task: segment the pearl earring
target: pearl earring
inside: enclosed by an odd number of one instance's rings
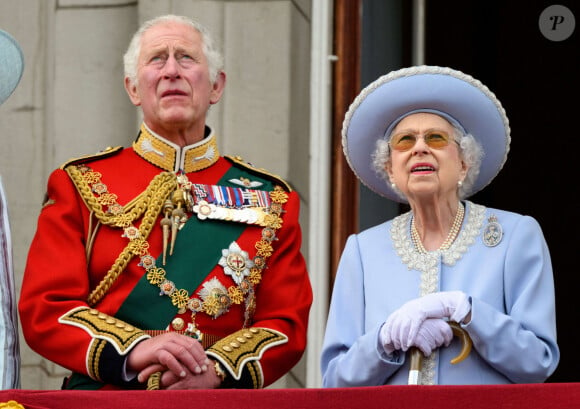
[[[396,188],[396,187],[395,183],[391,183],[391,187],[394,191]]]
[[[458,184],[458,187],[461,187],[463,183],[462,180],[459,180],[457,184]]]

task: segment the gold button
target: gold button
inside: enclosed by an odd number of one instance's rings
[[[245,337],[249,339],[250,339],[254,336],[251,333],[247,332],[246,332],[242,335]]]
[[[238,337],[236,338],[238,342],[243,344],[243,343],[247,342],[246,339],[245,339],[242,337]]]
[[[255,334],[259,333],[259,329],[255,328],[250,328],[249,331],[254,334]]]
[[[232,352],[233,350],[232,348],[226,345],[222,347],[223,350],[227,352]]]
[[[178,317],[179,318],[175,318],[172,322],[172,327],[173,329],[178,331],[183,329],[185,325],[185,323],[183,319]]]
[[[89,309],[89,314],[94,315],[98,315],[99,313],[99,311],[95,309]]]
[[[239,348],[240,346],[240,344],[236,342],[230,342],[230,345],[235,348]]]
[[[113,324],[117,321],[111,317],[109,317],[106,319],[106,323],[109,324]]]

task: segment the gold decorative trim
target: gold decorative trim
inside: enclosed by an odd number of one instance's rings
[[[94,338],[106,341],[113,345],[120,355],[126,354],[134,344],[145,338],[151,338],[146,333],[123,321],[94,309],[85,307],[78,307],[68,312],[59,318],[59,322],[63,324],[75,326],[84,330]]]
[[[246,363],[246,368],[249,374],[252,381],[253,387],[255,389],[260,389],[263,387],[264,381],[263,375],[261,369],[261,367],[258,361],[250,362]]]
[[[166,198],[177,188],[177,178],[175,174],[168,172],[157,174],[145,191],[130,203],[124,206],[119,205],[116,201],[117,196],[109,192],[107,186],[100,181],[101,173],[92,171],[88,166],[81,165],[77,166],[70,166],[66,170],[88,208],[101,223],[115,228],[127,228],[144,214],[143,219],[139,227],[137,244],[131,240],[117,258],[114,264],[100,283],[90,294],[88,300],[90,306],[96,305],[110,288],[135,255],[141,255],[144,246],[149,245],[146,241],[154,226],[156,219],[161,211]],[[87,254],[91,253],[88,248]],[[103,210],[105,205],[107,210]]]
[[[209,167],[215,163],[220,157],[216,139],[212,133],[198,145],[184,148],[184,158],[183,169],[185,173],[195,172]]]
[[[206,351],[206,354],[220,361],[232,376],[236,380],[240,380],[245,365],[257,363],[267,349],[288,342],[287,336],[275,330],[266,328],[251,327],[242,329],[231,334],[221,339]],[[254,381],[262,382],[263,377],[259,366],[254,366],[255,373],[251,374]]]
[[[103,150],[95,154],[93,154],[71,159],[60,166],[60,169],[64,169],[70,165],[83,163],[89,161],[96,159],[99,159],[110,156],[123,150],[125,148],[122,146],[118,146],[114,147],[107,147]]]
[[[177,187],[176,174],[169,172],[162,172],[154,177],[145,191],[129,204],[121,206],[116,203],[117,196],[109,192],[106,185],[101,182],[101,174],[94,171],[85,165],[67,167],[66,171],[70,176],[83,200],[87,206],[103,224],[114,227],[124,228],[140,218],[150,207],[151,203],[163,202],[168,195]]]
[[[10,400],[6,402],[0,402],[0,409],[25,409],[25,407],[21,404],[18,402],[14,400]]]
[[[147,161],[167,171],[174,172],[183,171],[186,173],[198,171],[206,168],[214,164],[220,157],[216,139],[213,133],[212,133],[198,143],[181,148],[177,145],[153,133],[142,123],[139,136],[133,143],[133,148],[137,154]]]
[[[147,383],[147,387],[146,390],[159,390],[160,388],[161,372],[156,372],[149,376]]]
[[[87,370],[90,377],[97,380],[101,381],[100,370],[99,371],[100,364],[100,360],[102,353],[104,349],[107,344],[107,341],[100,339],[95,339],[91,342],[87,357]]]
[[[176,160],[178,152],[175,147],[170,145],[161,139],[156,137],[148,131],[146,127],[142,124],[140,133],[137,139],[133,142],[132,146],[136,153],[147,161],[167,171],[174,171],[176,167]]]

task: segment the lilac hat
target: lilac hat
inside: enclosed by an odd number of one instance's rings
[[[375,192],[392,200],[402,202],[403,200],[373,168],[372,157],[378,139],[387,137],[398,122],[411,113],[420,112],[431,112],[442,116],[472,135],[482,146],[484,152],[479,173],[471,190],[466,194],[466,198],[479,191],[489,184],[502,168],[507,158],[510,144],[510,131],[509,124],[505,111],[493,93],[479,81],[468,75],[450,68],[433,66],[415,66],[394,71],[380,77],[363,89],[351,105],[347,112],[343,123],[342,134],[343,151],[350,166],[362,183]]]
[[[24,64],[23,54],[20,47],[13,37],[5,31],[0,30],[0,104],[2,104],[12,93],[20,81],[23,72]]]

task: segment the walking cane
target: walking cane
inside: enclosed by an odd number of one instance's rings
[[[410,368],[408,382],[409,385],[420,385],[421,383],[420,374],[422,366],[423,354],[416,346],[409,349],[410,359]],[[448,322],[455,336],[459,337],[462,343],[462,349],[459,355],[454,358],[450,361],[452,364],[456,364],[464,360],[470,353],[472,345],[471,339],[465,330],[461,328],[459,324],[455,322]]]

